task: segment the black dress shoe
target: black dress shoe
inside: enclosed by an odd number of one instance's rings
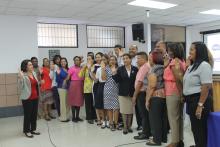
[[[137,132],[138,131],[142,130],[142,126],[138,126],[137,128]]]
[[[167,139],[163,139],[162,141],[163,143],[167,143]]]
[[[56,119],[57,118],[51,115],[48,116],[52,119]]]
[[[78,123],[77,122],[79,121],[75,118],[72,118],[72,122]]]
[[[130,127],[128,130],[128,133],[133,133],[133,131]]]
[[[184,142],[181,140],[180,140],[177,146],[178,147],[184,147]]]
[[[125,135],[129,133],[128,132],[127,130],[123,130],[123,134]]]
[[[147,136],[143,134],[136,136],[134,136],[135,141],[136,140],[146,140],[147,138]]]
[[[92,120],[88,120],[89,125],[90,124],[94,124],[94,121]]]
[[[40,135],[40,132],[38,132],[32,131],[31,134],[36,135]]]
[[[33,138],[34,136],[30,133],[24,133],[27,138]]]
[[[143,132],[138,132],[139,137],[142,133],[143,135]]]
[[[84,120],[78,117],[77,119],[76,117],[76,120],[82,122]]]

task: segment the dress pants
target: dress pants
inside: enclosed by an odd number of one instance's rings
[[[59,119],[62,121],[65,121],[69,119],[69,116],[70,108],[67,101],[67,91],[66,89],[58,88],[58,90],[60,101],[60,115]]]
[[[137,97],[137,104],[140,115],[142,122],[142,126],[143,130],[142,131],[147,137],[147,138],[151,136],[151,129],[149,119],[149,114],[148,110],[147,110],[145,105],[146,101],[145,99],[146,97],[146,92],[140,92]]]
[[[204,104],[204,110],[203,108],[201,119],[197,119],[196,115],[195,115],[198,104],[200,97],[200,93],[199,93],[191,95],[187,96],[186,95],[187,113],[189,114],[191,123],[191,129],[193,133],[194,139],[196,146],[197,147],[207,147],[207,122],[208,116],[211,110],[212,105],[211,104],[211,98],[210,94],[207,98],[205,103]]]
[[[25,133],[31,132],[36,130],[37,125],[37,121],[38,105],[38,99],[33,99],[35,100],[26,99],[28,100],[22,100],[22,102],[24,113],[23,131]]]
[[[85,104],[86,116],[86,120],[92,120],[96,119],[96,114],[95,109],[93,103],[93,94],[91,93],[84,93]]]
[[[150,124],[152,131],[153,138],[154,142],[160,144],[167,141],[167,124],[166,103],[166,99],[164,98],[156,97],[152,97],[150,103],[149,116],[150,120]]]
[[[56,111],[57,109],[58,116],[60,116],[60,100],[58,91],[57,87],[53,87],[52,90],[53,96],[55,103]]]

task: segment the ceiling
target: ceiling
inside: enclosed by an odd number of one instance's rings
[[[64,18],[69,18],[77,20],[96,22],[130,23],[147,22],[157,24],[168,24],[185,26],[195,24],[203,23],[207,22],[220,20],[220,16],[208,15],[199,14],[199,12],[211,9],[220,9],[220,0],[159,0],[157,1],[168,2],[178,4],[178,6],[164,10],[152,9],[141,7],[131,6],[126,3],[133,1],[131,0],[0,0],[0,15],[19,15],[30,16]],[[146,10],[150,10],[150,18],[147,18]]]

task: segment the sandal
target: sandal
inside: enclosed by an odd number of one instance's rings
[[[102,125],[101,120],[97,120],[97,126],[101,126]]]
[[[48,116],[52,119],[56,119],[56,117],[55,117],[50,114]]]
[[[115,125],[114,124],[110,124],[110,129],[111,131],[115,131],[116,129],[115,130]]]
[[[122,128],[118,125],[120,124],[117,124],[115,125],[117,130],[122,130]]]
[[[50,121],[52,119],[48,116],[50,115],[45,115],[45,119],[46,121]]]

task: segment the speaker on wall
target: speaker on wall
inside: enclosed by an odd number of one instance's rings
[[[139,41],[140,42],[144,40],[144,24],[142,23],[138,24],[132,24],[132,30],[133,40],[135,41]]]

